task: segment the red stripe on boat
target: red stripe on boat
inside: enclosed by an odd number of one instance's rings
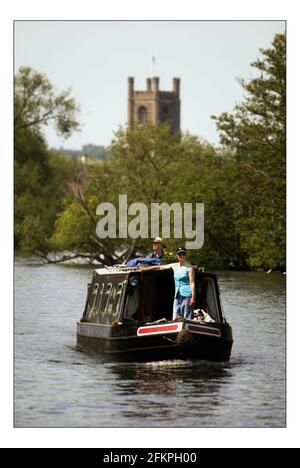
[[[221,334],[219,329],[215,328],[200,326],[188,325],[188,330],[192,332],[204,334],[207,334],[216,336],[220,336]]]
[[[182,325],[180,324],[172,324],[168,325],[156,326],[146,327],[142,327],[137,330],[137,334],[140,335],[151,334],[155,333],[174,332],[179,331],[179,325]]]

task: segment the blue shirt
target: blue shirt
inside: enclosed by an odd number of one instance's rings
[[[190,284],[189,271],[191,265],[188,264],[182,267],[181,268],[179,264],[177,264],[172,267],[174,272],[175,290],[175,298],[179,294],[184,297],[188,297],[192,296],[192,292]]]

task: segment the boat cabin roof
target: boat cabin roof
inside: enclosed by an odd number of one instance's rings
[[[103,268],[95,269],[94,271],[97,275],[102,276],[117,276],[121,275],[129,276],[132,274],[141,274],[139,267],[125,267],[117,265],[115,266],[107,266]],[[193,266],[196,273],[207,277],[216,278],[216,275],[212,273],[205,273],[203,267],[198,267]],[[167,274],[173,274],[172,269],[166,269],[162,270],[156,270],[154,274],[165,274],[167,271]],[[148,270],[150,271],[144,270],[148,274],[153,272],[153,270]]]

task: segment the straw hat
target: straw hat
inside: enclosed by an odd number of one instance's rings
[[[165,247],[166,249],[166,244],[163,239],[164,238],[158,237],[156,237],[153,241],[153,243],[160,243],[164,249]]]

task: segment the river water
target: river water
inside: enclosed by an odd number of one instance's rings
[[[173,361],[142,364],[102,363],[99,358],[76,350],[76,321],[81,317],[86,297],[86,283],[91,279],[92,267],[57,265],[38,265],[22,257],[17,257],[15,264],[15,376],[14,404],[15,427],[266,427],[285,427],[285,276],[279,273],[219,272],[218,276],[226,318],[233,327],[234,343],[230,364]]]

